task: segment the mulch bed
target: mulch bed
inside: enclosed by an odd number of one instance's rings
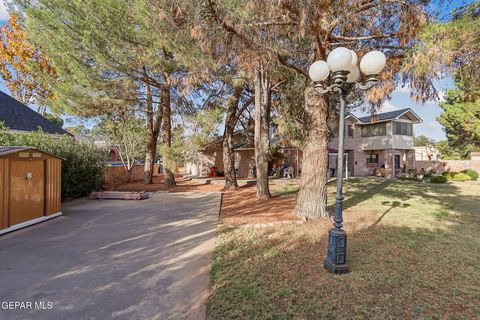
[[[296,199],[295,197],[281,196],[274,196],[270,199],[260,200],[256,198],[256,189],[255,185],[249,184],[243,186],[236,190],[223,190],[223,184],[206,184],[202,181],[185,179],[181,174],[175,174],[177,184],[174,188],[169,188],[164,185],[164,179],[163,175],[158,175],[153,177],[153,184],[145,185],[140,181],[136,181],[126,184],[104,186],[104,190],[125,191],[144,191],[151,192],[160,191],[181,192],[223,192],[220,216],[221,223],[226,226],[242,226],[249,225],[258,226],[275,224],[280,223],[295,223],[303,221],[292,213]]]

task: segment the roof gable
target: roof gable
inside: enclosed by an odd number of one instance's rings
[[[365,124],[390,120],[399,119],[403,116],[407,116],[412,122],[417,123],[422,122],[422,119],[417,115],[410,108],[406,108],[404,109],[396,110],[388,112],[375,114],[370,116],[360,117],[359,120],[361,123]]]
[[[53,134],[67,134],[67,132],[52,121],[47,119],[23,104],[1,91],[0,92],[0,119],[10,130],[29,131],[37,131],[39,127],[46,133]]]

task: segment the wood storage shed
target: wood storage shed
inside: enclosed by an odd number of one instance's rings
[[[61,164],[62,158],[53,155],[31,147],[0,147],[0,234],[8,232],[61,215]]]

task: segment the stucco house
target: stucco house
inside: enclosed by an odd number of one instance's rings
[[[408,108],[364,117],[358,117],[351,113],[346,116],[345,141],[345,167],[348,176],[362,176],[377,175],[389,178],[402,175],[415,168],[415,151],[413,143],[413,125],[423,121],[413,110]],[[239,130],[234,136],[235,152],[235,163],[238,177],[251,177],[255,165],[252,135]],[[208,176],[213,165],[217,170],[223,171],[222,140],[218,139],[207,145],[202,152],[209,161],[203,162],[201,166],[189,162],[186,166],[187,172],[201,176]],[[272,139],[272,144],[277,146],[278,150],[284,157],[284,162],[293,167],[294,176],[301,175],[301,170],[303,153],[301,149],[279,143],[282,139]],[[329,144],[329,167],[331,176],[335,173],[336,165],[338,140],[334,137]],[[271,130],[271,134],[275,136],[275,130]]]

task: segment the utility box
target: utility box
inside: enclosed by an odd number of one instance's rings
[[[62,158],[34,148],[28,147],[0,147],[0,234],[8,232],[53,218],[62,214],[61,209],[61,164]]]

